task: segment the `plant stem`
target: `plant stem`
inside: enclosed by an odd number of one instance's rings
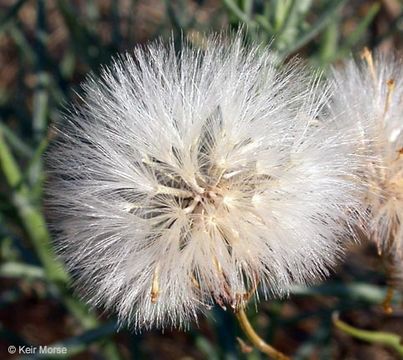
[[[251,342],[256,348],[270,357],[276,360],[289,360],[289,357],[275,349],[275,348],[265,342],[255,331],[249,321],[243,307],[241,306],[236,310],[235,314],[240,325],[242,329],[248,338]]]
[[[366,341],[370,343],[376,343],[388,346],[392,348],[396,351],[401,355],[403,355],[403,338],[396,334],[388,332],[369,331],[356,328],[340,320],[338,313],[334,313],[332,317],[333,324],[340,330],[347,334],[359,339]]]
[[[3,173],[12,191],[11,198],[13,204],[17,210],[20,218],[25,229],[31,238],[33,244],[37,255],[41,262],[49,279],[56,282],[68,283],[68,277],[61,264],[56,258],[51,245],[49,234],[47,230],[45,221],[42,215],[31,202],[29,189],[23,180],[22,175],[16,161],[13,156],[3,137],[2,131],[0,128],[0,169]]]

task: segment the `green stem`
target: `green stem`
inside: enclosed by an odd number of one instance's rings
[[[243,307],[239,307],[236,311],[235,314],[240,326],[246,335],[253,345],[255,347],[260,351],[267,355],[271,358],[277,360],[289,360],[289,357],[277,350],[273,347],[265,342],[256,332],[249,321],[247,316]]]
[[[24,182],[18,165],[5,141],[1,127],[0,130],[0,168],[4,175],[8,184],[13,191],[11,196],[11,200],[17,211],[25,230],[29,235],[31,239],[37,255],[43,266],[48,278],[52,281],[66,283],[68,282],[68,276],[64,270],[62,264],[56,260],[56,255],[53,250],[50,241],[50,237],[46,227],[45,221],[41,213],[35,208],[31,202],[29,189]]]
[[[356,338],[372,343],[376,343],[388,346],[392,348],[396,351],[401,355],[403,355],[403,338],[400,336],[393,333],[387,332],[369,331],[356,328],[340,320],[338,313],[334,313],[332,319],[335,326],[340,330]]]

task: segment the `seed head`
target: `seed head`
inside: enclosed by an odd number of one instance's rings
[[[371,236],[378,246],[380,252],[390,253],[390,259],[403,256],[403,120],[403,73],[402,62],[395,57],[378,54],[373,58],[369,50],[365,49],[362,55],[363,59],[359,62],[349,61],[343,69],[334,71],[336,100],[334,105],[345,109],[345,117],[348,121],[355,122],[363,127],[361,138],[368,144],[368,150],[373,156],[369,158],[366,174],[370,185],[369,192],[366,199],[367,205],[371,210],[371,218],[369,224]]]
[[[82,103],[74,108],[58,126],[59,136],[48,154],[50,211],[55,217],[53,224],[58,233],[57,242],[61,254],[74,275],[84,297],[92,304],[116,310],[120,318],[138,328],[154,326],[183,326],[201,310],[217,303],[224,308],[240,306],[258,286],[264,296],[286,294],[292,284],[312,282],[326,275],[341,253],[351,220],[359,210],[362,187],[358,175],[364,162],[356,155],[357,129],[346,126],[341,131],[326,109],[330,93],[317,74],[313,74],[296,60],[279,67],[269,49],[254,45],[244,47],[239,36],[228,38],[217,36],[206,40],[202,51],[184,43],[178,56],[172,47],[157,42],[118,58],[97,77],[90,77],[83,86]]]

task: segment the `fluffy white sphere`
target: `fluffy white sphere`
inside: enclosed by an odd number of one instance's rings
[[[210,37],[201,51],[185,43],[180,54],[176,55],[173,47],[154,43],[115,60],[112,66],[105,68],[99,78],[92,77],[85,82],[83,100],[58,127],[60,133],[48,155],[50,211],[55,217],[53,224],[58,233],[57,244],[84,297],[92,304],[117,311],[120,319],[138,328],[154,326],[183,326],[201,310],[217,303],[224,307],[235,307],[243,303],[248,292],[259,286],[265,296],[286,294],[292,284],[311,282],[326,275],[342,251],[352,220],[360,210],[362,158],[357,153],[357,128],[344,126],[330,118],[326,108],[330,93],[318,77],[294,61],[279,68],[267,48],[256,46],[243,47],[241,38]]]
[[[334,107],[344,111],[344,118],[348,121],[356,123],[363,128],[361,139],[367,143],[368,150],[377,160],[376,164],[369,161],[365,175],[368,179],[370,184],[369,192],[367,196],[367,205],[371,210],[372,215],[369,224],[372,239],[376,242],[381,252],[396,252],[393,258],[399,258],[402,264],[403,246],[403,65],[402,61],[392,56],[378,54],[373,58],[371,53],[367,49],[363,54],[364,59],[360,62],[350,61],[341,69],[334,71],[335,93]]]

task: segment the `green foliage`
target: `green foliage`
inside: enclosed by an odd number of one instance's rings
[[[190,34],[198,34],[230,24],[232,28],[244,27],[248,40],[270,43],[283,59],[300,52],[316,65],[326,66],[348,55],[370,41],[370,29],[381,9],[379,2],[370,2],[363,16],[353,16],[353,31],[344,31],[346,9],[350,6],[347,0],[224,0],[209,14],[204,1],[154,1],[164,12],[163,18],[149,19],[154,26],[144,35],[136,22],[143,20],[137,13],[139,1],[131,0],[124,10],[121,2],[115,0],[105,12],[105,1],[95,0],[81,2],[37,0],[33,1],[17,0],[10,6],[1,5],[0,26],[0,40],[9,45],[0,45],[5,59],[11,54],[11,60],[7,63],[11,75],[4,70],[4,78],[0,82],[0,280],[4,282],[0,296],[0,309],[6,309],[19,303],[26,295],[22,289],[26,283],[33,288],[39,283],[44,289],[41,300],[56,302],[63,310],[66,317],[73,319],[74,326],[68,337],[59,339],[56,344],[68,347],[68,358],[82,352],[94,352],[105,359],[126,358],[113,337],[117,330],[116,322],[104,322],[72,293],[71,279],[55,255],[43,208],[43,189],[45,178],[43,155],[52,136],[49,125],[60,117],[60,108],[74,96],[73,91],[80,91],[78,84],[89,71],[97,72],[116,52],[132,48],[135,42],[160,36],[167,37],[172,31],[177,40]],[[295,349],[284,349],[295,353],[295,359],[307,359],[315,353],[327,359],[331,350],[331,316],[334,311],[346,311],[361,308],[367,309],[380,303],[386,290],[372,281],[373,274],[368,272],[358,279],[360,283],[346,284],[343,278],[311,289],[301,288],[295,289],[293,298],[300,302],[317,298],[328,300],[318,301],[315,308],[284,318],[287,301],[274,301],[262,309],[261,314],[252,320],[267,340],[273,340],[275,333],[290,331],[306,320],[313,319],[319,324]],[[235,339],[240,333],[229,313],[215,308],[205,324],[209,330],[192,328],[187,335],[187,341],[200,358],[217,359],[261,359],[257,351],[242,354]],[[127,339],[125,349],[136,359],[149,358],[141,337],[122,330]],[[29,344],[28,340],[7,328],[5,321],[0,318],[0,337],[9,344]],[[396,16],[387,32],[371,40],[374,44],[393,38],[399,30],[402,13]],[[60,44],[56,44],[56,34],[61,36]],[[266,325],[267,315],[272,320]],[[20,306],[19,311],[27,311]],[[5,79],[10,75],[11,81]]]
[[[343,39],[339,38],[341,28],[342,12],[347,3],[347,0],[324,0],[320,1],[304,0],[272,0],[256,2],[249,0],[223,0],[230,13],[230,21],[233,26],[246,25],[248,35],[251,40],[261,42],[271,43],[272,47],[278,51],[280,57],[285,58],[303,49],[307,52],[307,56],[313,61],[323,66],[347,56],[362,39],[380,9],[380,4],[375,2],[370,7],[363,19],[355,25],[355,29]]]

